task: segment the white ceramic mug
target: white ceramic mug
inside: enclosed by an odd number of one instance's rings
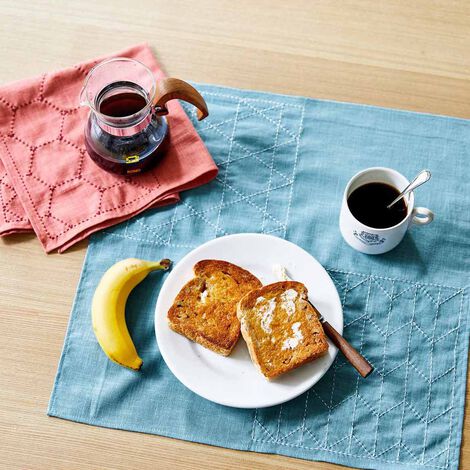
[[[344,192],[340,216],[340,230],[345,241],[353,248],[363,253],[370,254],[381,254],[390,251],[400,243],[411,224],[426,225],[432,222],[434,215],[432,211],[423,207],[414,207],[414,195],[412,191],[405,198],[407,209],[407,215],[400,223],[388,228],[373,228],[363,224],[353,216],[349,208],[347,200],[354,190],[363,185],[374,182],[386,183],[401,191],[410,183],[408,179],[398,172],[392,169],[381,167],[372,167],[364,170],[353,176],[347,185]]]

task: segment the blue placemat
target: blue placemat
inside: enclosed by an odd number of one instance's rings
[[[389,469],[457,469],[463,418],[469,332],[467,295],[464,287],[468,283],[470,218],[469,213],[470,191],[467,174],[469,158],[470,122],[463,120],[363,106],[199,85],[212,113],[208,119],[195,124],[220,168],[219,177],[208,185],[184,194],[179,205],[153,210],[91,238],[48,411],[50,415],[96,425],[157,434],[238,449],[275,453],[366,468]],[[309,251],[328,268],[341,296],[345,318],[345,336],[371,361],[376,371],[365,381],[339,356],[325,377],[308,392],[283,406],[254,410],[231,409],[208,402],[183,387],[166,368],[156,345],[153,328],[154,307],[163,275],[154,273],[132,293],[127,310],[131,332],[145,365],[139,374],[110,363],[95,340],[90,321],[90,305],[93,291],[104,271],[117,260],[131,256],[150,259],[168,257],[177,261],[193,247],[220,235],[248,231],[263,232],[287,238]],[[380,165],[393,167],[411,178],[421,168],[430,168],[434,178],[417,193],[417,202],[434,210],[437,218],[431,226],[413,228],[395,251],[379,257],[364,256],[350,249],[341,238],[337,224],[342,193],[349,178],[361,168]]]

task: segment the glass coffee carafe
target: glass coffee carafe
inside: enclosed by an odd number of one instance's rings
[[[169,112],[165,104],[172,99],[185,100],[198,108],[198,119],[202,121],[208,114],[206,103],[197,90],[186,82],[175,78],[165,78],[157,81],[150,69],[140,62],[125,58],[115,58],[99,63],[89,72],[80,95],[80,104],[89,106],[91,111],[85,127],[85,145],[88,153],[95,163],[105,170],[120,174],[132,174],[141,172],[150,168],[163,156],[170,137],[169,126],[166,116]]]

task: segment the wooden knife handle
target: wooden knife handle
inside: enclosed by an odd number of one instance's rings
[[[322,321],[322,325],[326,334],[342,353],[355,369],[359,372],[361,376],[365,378],[373,371],[373,367],[368,362],[356,349],[339,334],[333,326],[326,321]]]

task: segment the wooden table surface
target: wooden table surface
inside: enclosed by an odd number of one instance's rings
[[[470,118],[470,3],[465,0],[309,1],[185,0],[159,1],[97,0],[89,1],[31,0],[24,2],[0,1],[0,84],[63,67],[144,41],[149,42],[169,74],[185,79],[238,87],[362,103]],[[0,241],[0,331],[3,336],[0,342],[0,468],[11,469],[211,469],[333,469],[339,466],[270,455],[235,451],[155,436],[100,428],[47,417],[45,413],[61,351],[71,306],[86,248],[84,241],[63,255],[45,255],[34,235],[20,235]],[[470,419],[466,416],[461,468],[470,468]]]

